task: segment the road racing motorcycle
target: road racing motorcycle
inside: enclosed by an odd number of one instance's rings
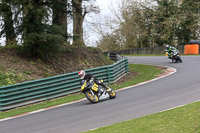
[[[173,63],[174,61],[177,62],[182,62],[182,60],[178,51],[179,50],[172,50],[171,54],[169,55],[168,56],[169,59],[173,59],[172,60]]]
[[[98,84],[94,82],[87,82],[86,80],[82,80],[81,83],[82,84],[81,87],[81,92],[83,92],[88,100],[93,103],[98,103],[100,101],[108,99],[114,99],[116,96],[116,92],[111,88],[107,86],[103,85],[102,84],[103,84],[103,80],[99,80],[101,81],[98,83],[102,83],[100,84]]]

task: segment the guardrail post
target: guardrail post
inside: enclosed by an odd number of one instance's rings
[[[108,85],[111,81],[111,77],[110,68],[111,70],[110,66],[107,67],[108,79]]]
[[[125,59],[125,61],[126,73],[129,73],[129,68],[128,59]]]

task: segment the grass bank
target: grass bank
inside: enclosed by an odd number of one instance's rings
[[[158,69],[154,66],[146,65],[130,64],[129,66],[130,74],[126,80],[109,86],[116,90],[117,89],[128,86],[136,84],[144,81],[149,80],[155,77],[155,75],[159,74],[163,71],[159,69]],[[40,103],[19,108],[4,112],[0,112],[0,119],[1,119],[18,115],[28,112],[29,112],[49,107],[66,103],[84,98],[85,98],[84,94],[80,94],[69,95],[64,97],[49,101],[47,101]]]
[[[154,114],[135,119],[119,123],[109,126],[100,128],[96,130],[85,132],[88,133],[200,133],[200,101],[196,103],[188,104],[188,105],[174,109],[167,111]]]

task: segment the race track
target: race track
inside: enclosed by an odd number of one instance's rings
[[[200,100],[200,56],[182,56],[183,63],[172,63],[167,57],[161,56],[159,57],[126,57],[129,59],[129,63],[142,64],[146,64],[168,66],[175,68],[177,72],[167,77],[142,85],[118,92],[117,94],[117,98],[113,100],[109,100],[96,104],[92,104],[86,100],[65,106],[44,111],[24,116],[18,118],[0,121],[0,132],[3,133],[76,133],[89,130],[123,121],[143,116],[165,110],[190,103],[196,101]]]

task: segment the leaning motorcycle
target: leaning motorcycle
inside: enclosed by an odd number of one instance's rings
[[[167,56],[171,59],[172,59],[172,62],[175,62],[173,61],[178,62],[182,62],[182,60],[178,51],[179,50],[174,51],[176,50],[173,50],[170,55]]]
[[[116,97],[116,93],[112,88],[105,86],[108,88],[103,87],[103,85],[94,83],[95,82],[87,82],[86,80],[82,80],[81,83],[82,84],[81,88],[81,92],[83,92],[88,100],[93,103],[97,103],[102,100],[109,99],[107,98],[114,99]],[[103,83],[103,80],[100,80],[101,83]]]

